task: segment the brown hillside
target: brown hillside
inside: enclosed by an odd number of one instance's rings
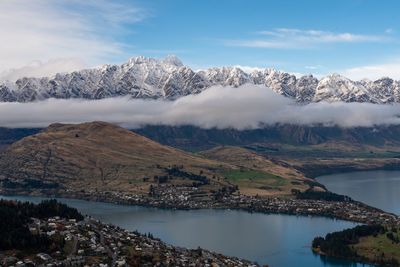
[[[231,169],[230,165],[195,156],[177,149],[162,145],[123,128],[105,122],[92,122],[74,125],[64,124],[53,124],[40,133],[24,138],[9,147],[0,158],[0,179],[8,178],[12,181],[20,181],[26,179],[54,182],[66,187],[106,190],[135,191],[147,191],[149,184],[154,182],[154,175],[166,175],[165,167],[179,165],[187,172],[195,174],[201,174],[210,178],[213,186],[219,186],[225,184],[215,171],[220,167]],[[178,178],[173,179],[174,183],[192,183],[193,181]]]

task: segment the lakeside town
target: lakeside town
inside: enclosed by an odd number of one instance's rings
[[[127,266],[207,266],[211,267],[224,266],[259,266],[258,264],[236,258],[223,255],[199,248],[195,249],[189,249],[172,246],[165,243],[149,234],[145,235],[137,232],[131,232],[109,224],[102,223],[89,217],[81,221],[74,219],[67,219],[57,216],[46,219],[32,218],[32,222],[28,226],[31,233],[35,235],[44,235],[54,240],[61,240],[64,249],[51,252],[43,251],[34,254],[18,253],[14,250],[0,253],[0,266],[13,266],[17,267],[34,266],[98,266],[102,267]]]
[[[128,205],[135,205],[169,209],[234,209],[252,212],[296,215],[313,216],[320,216],[367,224],[391,225],[396,226],[400,226],[400,218],[398,216],[350,199],[345,199],[341,201],[333,201],[313,199],[302,199],[287,197],[269,197],[249,196],[227,190],[223,192],[219,191],[211,195],[194,186],[175,186],[163,184],[151,187],[149,194],[135,194],[111,191],[79,190],[51,191],[47,190],[41,191],[20,191],[0,189],[0,194],[7,195],[38,195],[52,197],[61,197]]]

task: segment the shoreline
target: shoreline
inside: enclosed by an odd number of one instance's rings
[[[59,192],[17,191],[8,191],[0,190],[0,195],[9,196],[33,196],[51,198],[61,198],[99,202],[122,205],[148,207],[171,210],[195,210],[204,209],[227,210],[238,210],[251,213],[272,214],[278,214],[296,216],[315,216],[328,218],[364,224],[377,224],[395,226],[400,226],[400,216],[372,207],[357,201],[331,201],[319,200],[280,198],[279,197],[269,198],[254,197],[243,195],[230,195],[214,201],[201,201],[186,199],[177,202],[173,199],[167,199],[159,197],[156,198],[143,195],[130,194],[126,194],[118,192],[104,192],[93,194],[93,192],[80,192],[68,190],[63,193]]]
[[[380,266],[379,263],[371,261],[366,258],[365,259],[355,258],[352,259],[352,258],[339,257],[331,256],[326,253],[322,251],[318,248],[311,248],[312,252],[322,257],[326,257],[331,258],[342,260],[350,261],[355,263],[372,265],[373,266],[378,267]]]
[[[26,212],[40,205],[18,204],[10,200],[2,201],[2,208],[10,213],[14,212],[15,217],[29,216],[30,220],[22,222],[20,227],[12,230],[21,232],[21,227],[30,233],[25,237],[25,242],[29,237],[36,241],[39,235],[43,243],[33,243],[26,245],[15,245],[22,240],[12,240],[12,244],[5,247],[0,252],[0,266],[25,266],[108,266],[112,267],[121,266],[227,266],[241,266],[246,267],[269,266],[239,257],[231,256],[199,247],[195,248],[187,248],[169,244],[149,233],[141,233],[124,229],[112,224],[100,221],[89,216],[82,216],[80,212],[72,213],[76,209],[63,204],[62,212],[55,213],[47,204],[47,210],[41,207],[40,212]],[[65,212],[65,208],[70,210],[69,214]],[[3,221],[3,231],[5,222]],[[54,248],[58,248],[57,252]]]
[[[182,206],[176,207],[167,205],[158,199],[158,206],[153,203],[146,203],[150,198],[142,198],[142,202],[138,203],[122,199],[110,198],[110,193],[106,194],[107,198],[102,198],[98,196],[77,194],[71,194],[72,192],[66,192],[63,194],[52,194],[41,192],[19,192],[19,194],[15,192],[0,192],[0,195],[15,197],[22,196],[28,196],[48,198],[62,198],[74,200],[78,200],[108,203],[119,205],[136,206],[172,210],[198,210],[203,209],[226,210],[231,210],[244,211],[250,213],[258,213],[267,215],[272,214],[278,214],[290,216],[314,216],[328,218],[335,220],[339,220],[348,221],[356,223],[366,224],[363,220],[359,221],[358,219],[353,217],[337,216],[338,214],[329,215],[325,213],[319,213],[315,211],[306,210],[308,212],[293,212],[289,209],[285,210],[274,211],[263,208],[263,206],[257,206],[255,202],[251,207],[243,207],[231,206],[230,202],[226,203],[227,200],[215,202],[220,206],[207,206],[199,205],[195,207]],[[399,216],[385,212],[375,208],[366,205],[362,203],[353,201],[344,202],[307,200],[290,199],[281,201],[288,201],[292,203],[303,203],[326,205],[351,205],[355,207],[362,208],[369,212],[379,213],[382,216],[388,216],[395,220],[384,225],[395,225],[400,226],[400,221]],[[315,249],[311,248],[312,252],[327,257],[340,259],[356,263],[376,265],[373,262],[360,260],[361,259],[341,258],[333,257],[322,252],[315,251]],[[254,201],[258,200],[259,204],[265,202],[267,199],[259,199],[246,196],[240,196]],[[360,213],[365,212],[361,210]]]

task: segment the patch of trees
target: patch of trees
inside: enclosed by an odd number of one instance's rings
[[[154,177],[154,181],[160,184],[168,182],[169,178],[170,179],[172,178],[166,175],[161,176],[159,175],[155,175]]]
[[[196,186],[205,185],[210,183],[210,180],[206,177],[208,176],[204,176],[202,171],[201,170],[199,174],[196,174],[183,170],[183,166],[178,166],[174,165],[174,166],[166,168],[165,169],[168,175],[178,177],[195,181],[194,186]]]
[[[371,235],[376,235],[384,232],[384,227],[379,225],[361,225],[350,229],[346,229],[342,231],[327,234],[325,238],[319,237],[315,238],[312,243],[312,248],[319,248],[320,250],[328,255],[338,257],[343,257],[356,256],[356,252],[351,249],[349,245],[357,244],[360,238]]]
[[[393,231],[391,232],[386,233],[386,237],[394,243],[399,244],[400,242],[400,240],[398,236],[394,234],[397,233],[397,229],[393,229],[395,230],[391,230]]]
[[[377,236],[378,234],[382,234],[386,232],[386,230],[383,226],[379,225],[361,225],[353,228],[337,232],[327,234],[325,238],[321,237],[317,237],[313,240],[312,245],[313,249],[319,250],[325,254],[329,256],[348,259],[354,261],[369,261],[356,253],[358,252],[353,249],[351,245],[355,245],[359,242],[361,237],[372,236]],[[399,264],[396,260],[392,259],[384,259],[384,253],[381,259],[377,259],[377,263],[381,264],[383,266],[399,266]]]
[[[61,203],[54,199],[50,199],[52,200],[45,200],[38,204],[34,209],[30,216],[32,217],[45,219],[51,217],[58,216],[62,218],[69,219],[75,219],[78,221],[80,221],[84,219],[83,215],[75,208],[70,207],[62,203]]]
[[[45,219],[56,216],[67,219],[75,219],[79,221],[84,219],[83,215],[76,209],[61,203],[54,199],[49,200],[44,200],[38,204],[34,204],[30,202],[22,202],[16,201],[0,200],[0,207],[6,207],[11,208],[18,211],[18,214],[30,218],[32,217],[40,219]]]
[[[326,192],[320,191],[315,191],[311,189],[305,190],[307,191],[301,192],[302,191],[296,189],[292,189],[292,194],[294,194],[295,195],[297,199],[301,199],[320,200],[330,201],[347,202],[352,201],[352,200],[349,196],[342,195],[327,191]]]
[[[322,184],[314,180],[306,180],[303,182],[311,187],[311,188],[316,187],[320,187],[326,190],[326,187]]]
[[[33,234],[29,231],[28,226],[32,217],[42,219],[46,219],[50,217],[59,216],[63,218],[82,220],[83,216],[75,209],[69,207],[54,200],[46,200],[36,205],[28,202],[20,202],[0,200],[0,250],[15,249],[23,249],[27,248],[38,249],[46,249],[51,243],[51,242],[46,235]]]
[[[148,192],[149,196],[155,196],[156,195],[155,188],[152,184],[151,184],[149,188],[149,194]]]
[[[4,188],[11,189],[55,189],[60,187],[59,183],[55,183],[50,181],[44,181],[33,179],[25,179],[21,181],[13,181],[7,178],[2,181],[2,185]]]
[[[33,235],[28,229],[27,225],[30,221],[30,217],[25,214],[19,212],[21,211],[14,206],[0,204],[0,250],[14,249],[35,248],[44,248],[48,246],[50,242],[46,236],[40,235]]]
[[[224,196],[228,196],[230,195],[239,189],[240,188],[236,185],[232,185],[234,186],[225,186],[219,189],[217,190],[219,191],[214,192],[214,196],[215,200],[221,200]]]

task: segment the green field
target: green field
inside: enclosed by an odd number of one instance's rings
[[[383,257],[387,261],[391,260],[392,258],[400,262],[400,243],[392,241],[387,237],[387,233],[383,233],[385,234],[380,234],[376,236],[370,236],[363,238],[361,238],[359,243],[354,246],[354,248],[360,256],[363,256],[372,260],[376,260]],[[400,239],[400,229],[395,232],[392,232],[393,236],[398,240]]]
[[[283,179],[282,177],[265,172],[254,170],[244,169],[239,170],[231,170],[223,172],[222,175],[226,177],[229,181],[240,186],[247,187],[260,188],[264,187],[277,188],[281,186],[285,186],[287,184],[287,180]]]

